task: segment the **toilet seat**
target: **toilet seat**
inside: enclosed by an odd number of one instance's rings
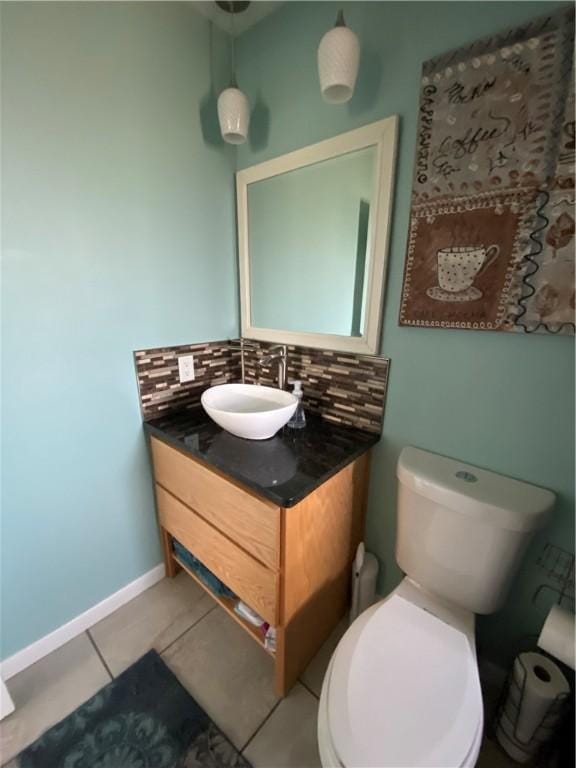
[[[340,760],[336,753],[328,728],[327,708],[325,687],[324,685],[321,695],[318,716],[318,733],[319,751],[323,768],[347,768]],[[463,763],[457,768],[474,768],[478,758],[482,742],[483,734],[483,723],[481,720],[478,726],[477,733],[471,746],[470,750]],[[331,667],[333,662],[331,661],[327,675],[328,679],[331,673]],[[443,765],[438,768],[445,768]]]
[[[481,739],[483,720],[481,694],[473,641],[463,630],[438,617],[422,606],[396,593],[362,615],[350,628],[340,643],[331,662],[322,693],[321,716],[324,738],[329,740],[333,764],[345,766],[414,768],[474,765]]]

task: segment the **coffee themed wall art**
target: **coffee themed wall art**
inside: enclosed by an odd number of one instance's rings
[[[573,334],[575,302],[574,281],[574,172],[575,150],[573,57],[574,15],[572,10],[550,15],[423,64],[410,224],[400,314],[401,325],[559,334]]]

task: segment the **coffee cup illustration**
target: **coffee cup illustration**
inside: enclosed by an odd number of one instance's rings
[[[427,293],[429,297],[442,301],[470,301],[479,299],[483,295],[481,291],[473,285],[475,279],[487,269],[499,257],[500,249],[498,245],[467,246],[444,248],[437,251],[438,285],[428,289]]]

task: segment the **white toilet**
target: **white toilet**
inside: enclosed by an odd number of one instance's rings
[[[556,499],[550,491],[408,446],[402,451],[397,468],[398,487],[396,558],[406,577],[389,596],[363,613],[348,629],[333,655],[323,683],[318,720],[319,749],[323,767],[356,768],[457,768],[476,765],[483,733],[483,707],[475,650],[474,613],[492,613],[500,607],[533,531],[542,526]]]

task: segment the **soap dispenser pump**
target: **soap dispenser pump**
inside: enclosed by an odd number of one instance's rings
[[[293,380],[293,389],[292,394],[299,400],[295,411],[291,418],[288,422],[287,426],[296,429],[300,429],[306,426],[306,419],[302,403],[303,392],[302,387],[302,382],[299,380]]]

